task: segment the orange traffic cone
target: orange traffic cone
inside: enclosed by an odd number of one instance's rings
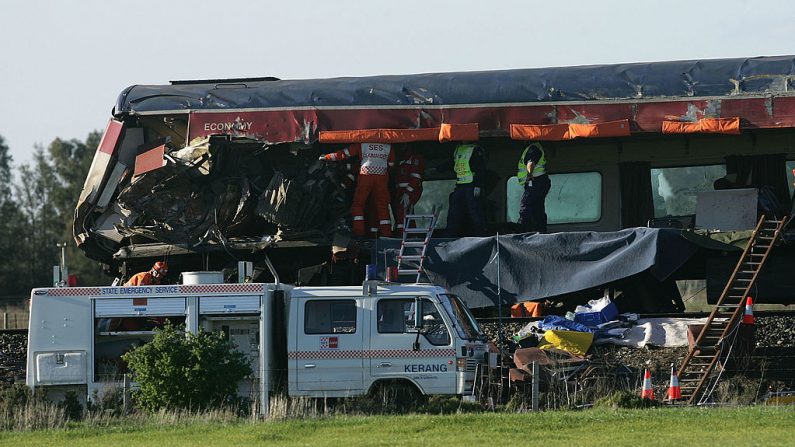
[[[672,401],[681,399],[681,389],[679,383],[678,376],[675,369],[672,364],[671,369],[670,383],[668,391],[668,399]]]
[[[654,400],[654,392],[652,388],[650,370],[646,367],[644,374],[643,386],[641,394],[641,398],[651,399]]]
[[[742,324],[753,325],[755,324],[755,320],[753,314],[753,300],[751,296],[748,296],[746,301],[745,310],[744,314],[742,318]]]

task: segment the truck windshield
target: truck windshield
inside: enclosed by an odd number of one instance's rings
[[[448,313],[455,322],[456,329],[460,337],[469,340],[475,340],[482,337],[483,335],[476,321],[465,304],[455,295],[447,294],[440,295],[443,305]]]

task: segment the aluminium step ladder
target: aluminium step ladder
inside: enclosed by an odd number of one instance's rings
[[[712,373],[717,368],[723,368],[731,348],[730,336],[739,323],[744,312],[745,301],[773,247],[780,237],[787,220],[786,216],[779,220],[762,216],[752,234],[731,276],[702,329],[678,370],[682,398],[682,402],[692,405],[701,403],[705,391],[708,387]]]
[[[435,213],[432,214],[408,214],[405,216],[403,234],[400,249],[396,257],[397,261],[397,271],[398,279],[402,276],[415,275],[415,283],[419,283],[423,270],[423,264],[431,238],[437,222],[437,217]]]

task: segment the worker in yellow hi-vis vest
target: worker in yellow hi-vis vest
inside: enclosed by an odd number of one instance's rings
[[[483,174],[485,163],[483,149],[472,143],[462,143],[454,151],[453,159],[456,176],[456,187],[449,197],[449,205],[447,223],[447,232],[450,237],[479,236],[484,235],[486,230],[482,204]]]
[[[545,210],[545,200],[551,186],[550,179],[546,172],[546,160],[544,150],[540,143],[531,143],[522,153],[517,166],[517,175],[519,183],[524,186],[524,190],[521,201],[519,213],[519,224],[523,232],[532,232],[547,233],[547,216]]]

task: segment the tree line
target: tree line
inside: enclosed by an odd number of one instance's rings
[[[72,224],[75,207],[101,136],[101,132],[93,131],[82,141],[77,139],[65,140],[56,137],[47,147],[35,146],[32,161],[14,167],[9,147],[4,138],[0,135],[0,296],[27,296],[33,287],[47,287],[52,285],[52,267],[60,262],[60,250],[58,243],[67,242],[66,256],[69,273],[77,276],[79,285],[107,284],[109,280],[102,272],[99,263],[85,257],[74,241],[72,235]]]

